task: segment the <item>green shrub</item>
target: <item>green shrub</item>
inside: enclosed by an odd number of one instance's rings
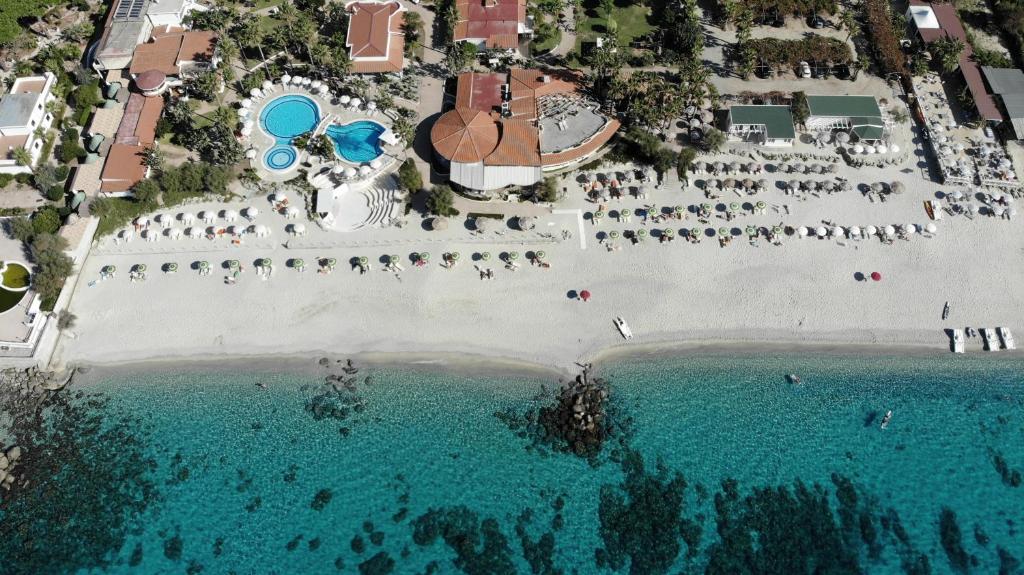
[[[0,188],[3,188],[10,184],[15,179],[14,175],[10,174],[0,174]]]
[[[47,199],[51,201],[56,202],[64,199],[65,191],[63,184],[55,184],[47,189],[46,194]]]
[[[37,236],[44,234],[55,234],[59,229],[61,225],[61,219],[57,208],[50,206],[44,206],[35,212],[32,218],[32,223],[34,235]]]

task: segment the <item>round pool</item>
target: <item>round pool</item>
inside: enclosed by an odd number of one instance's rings
[[[284,140],[290,141],[291,139],[314,129],[319,122],[320,118],[319,108],[313,100],[305,96],[292,94],[279,97],[268,103],[260,113],[260,123],[264,130],[279,141]]]
[[[274,147],[267,151],[264,157],[264,161],[268,168],[275,170],[283,170],[291,166],[297,160],[297,152],[294,147],[287,145],[282,145]]]
[[[347,161],[355,163],[364,163],[374,160],[383,153],[380,143],[380,136],[386,129],[382,124],[368,120],[361,120],[352,123],[341,125],[334,124],[327,127],[325,132],[334,142],[335,151]]]

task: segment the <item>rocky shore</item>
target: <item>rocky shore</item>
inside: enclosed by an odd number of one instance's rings
[[[49,394],[59,391],[67,386],[73,378],[74,370],[70,370],[65,374],[43,371],[36,368],[22,369],[9,368],[0,372],[0,450],[0,488],[9,492],[19,477],[19,467],[24,450],[21,446],[9,442],[16,434],[16,426],[36,412]]]

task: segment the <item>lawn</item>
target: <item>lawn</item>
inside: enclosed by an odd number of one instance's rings
[[[616,35],[620,46],[627,47],[634,39],[642,37],[651,32],[655,28],[648,21],[651,10],[648,6],[637,4],[620,5],[624,0],[619,0],[614,7],[612,15],[618,26]],[[585,19],[578,23],[576,53],[580,54],[580,41],[594,41],[597,37],[606,34],[606,22],[597,2],[593,0],[585,0],[584,5]]]

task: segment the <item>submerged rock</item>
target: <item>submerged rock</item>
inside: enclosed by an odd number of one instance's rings
[[[381,551],[365,561],[359,564],[358,568],[360,575],[386,575],[392,572],[395,566],[395,562],[387,552]]]
[[[332,499],[333,495],[331,489],[325,488],[317,492],[309,506],[314,510],[319,511],[323,510]]]

